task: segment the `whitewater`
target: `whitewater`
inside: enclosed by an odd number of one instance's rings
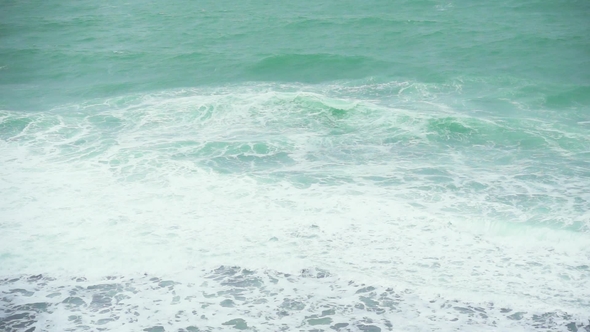
[[[47,2],[34,0],[0,2],[0,331],[393,331],[590,331],[590,65],[588,3],[572,0],[474,3],[466,1],[338,1],[283,3],[209,1]]]

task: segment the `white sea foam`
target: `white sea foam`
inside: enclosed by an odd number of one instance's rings
[[[581,170],[562,173],[563,162],[555,156],[567,156],[589,144],[587,138],[559,127],[528,126],[527,120],[509,124],[503,119],[479,118],[446,108],[442,113],[374,103],[361,97],[342,99],[338,91],[312,87],[278,87],[260,86],[202,90],[182,90],[144,96],[128,96],[32,114],[5,111],[0,114],[1,125],[22,128],[1,139],[0,263],[3,275],[40,274],[56,279],[45,285],[28,285],[42,292],[59,292],[59,286],[71,287],[69,277],[85,277],[97,284],[102,277],[114,276],[140,290],[131,301],[154,301],[159,297],[189,296],[190,291],[167,288],[153,290],[147,277],[135,283],[129,279],[144,273],[187,285],[192,282],[200,287],[197,294],[221,291],[224,285],[196,283],[219,266],[241,266],[264,279],[282,273],[297,275],[314,267],[330,273],[330,278],[278,278],[305,297],[313,294],[316,307],[338,302],[340,320],[362,325],[360,315],[367,315],[383,329],[447,330],[457,328],[448,312],[462,311],[480,329],[532,329],[535,314],[551,313],[555,330],[582,319],[590,307],[589,232],[589,181]],[[292,328],[309,325],[303,314],[280,318],[273,314],[291,294],[287,287],[268,286],[268,294],[255,287],[256,298],[267,296],[271,304],[249,303],[248,323],[264,331],[264,314],[278,321]],[[395,286],[403,304],[379,313],[344,309],[358,301],[355,288],[347,288],[348,279],[380,289]],[[145,328],[172,317],[176,308],[188,313],[195,304],[185,299],[168,309],[159,305],[157,315],[147,307],[133,326]],[[511,319],[496,306],[486,308],[485,320],[471,308],[493,302],[528,313],[521,319]],[[209,322],[202,326],[219,326],[234,314],[216,305],[206,309]],[[59,321],[61,307],[55,303],[53,313],[38,314],[57,326],[79,326],[89,323]],[[2,292],[9,293],[23,280],[3,283]],[[441,303],[460,302],[445,309],[428,301],[438,296]],[[16,293],[10,303],[34,303]],[[181,318],[181,323],[167,327],[186,328],[190,319]],[[89,309],[93,288],[85,290]],[[398,320],[395,329],[381,319]]]

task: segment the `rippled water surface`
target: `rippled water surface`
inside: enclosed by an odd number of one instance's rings
[[[413,1],[263,3],[259,2],[78,2],[3,1],[0,19],[0,331],[224,331],[590,331],[590,47],[590,7],[583,1],[541,1],[488,3]]]

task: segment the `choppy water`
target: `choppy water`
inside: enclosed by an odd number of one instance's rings
[[[476,4],[465,1],[276,3],[248,2],[78,2],[2,1],[0,31],[0,329],[10,331],[208,331],[236,329],[262,331],[590,331],[590,39],[590,6],[584,1],[510,1]]]

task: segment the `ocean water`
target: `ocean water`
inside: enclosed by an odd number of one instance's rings
[[[590,2],[570,0],[440,1],[200,1],[78,1],[0,0],[0,331],[590,331]]]

